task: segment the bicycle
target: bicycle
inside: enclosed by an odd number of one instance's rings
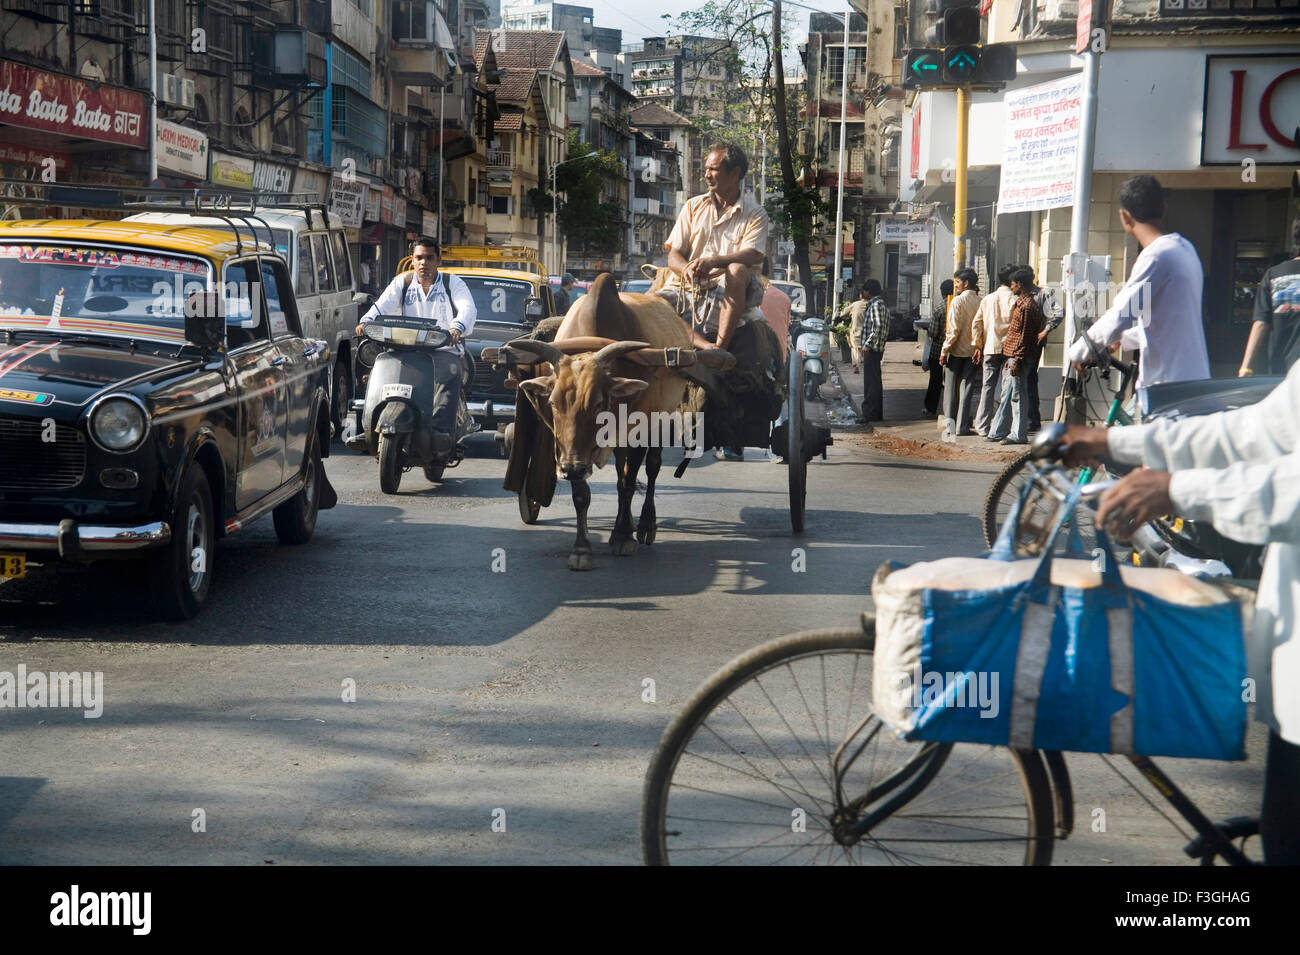
[[[1027,451],[1006,465],[994,480],[986,497],[982,515],[983,532],[986,546],[992,548],[1002,525],[1030,476],[1031,452]],[[1111,366],[1121,371],[1121,381],[1104,420],[1104,427],[1125,426],[1135,423],[1123,406],[1137,373],[1136,363],[1126,363],[1097,350],[1094,355],[1100,376],[1108,382]],[[1034,538],[1040,538],[1045,529],[1046,510],[1052,510],[1050,501],[1031,499],[1026,502],[1017,536],[1016,554],[1032,557],[1036,552],[1027,548]],[[1088,484],[1095,475],[1095,468],[1082,468],[1077,471],[1077,484]],[[1081,515],[1077,530],[1085,540],[1095,539],[1086,522],[1086,515]]]
[[[864,612],[859,629],[799,633],[768,642],[732,660],[702,685],[668,726],[648,768],[643,795],[641,841],[646,864],[705,863],[1050,864],[1054,842],[1069,836],[1074,826],[1073,794],[1065,759],[1060,752],[968,744],[903,741],[873,713],[870,690],[875,618]],[[1213,823],[1150,758],[1125,756],[1198,834],[1183,851],[1204,863],[1253,864],[1245,844],[1258,833],[1258,819],[1241,817]],[[1063,503],[1077,486],[1060,466],[1036,464],[1032,476],[1044,494]],[[1111,484],[1105,480],[1078,488],[1079,497],[1093,500]],[[1041,434],[1033,448],[1037,462],[1057,450]]]

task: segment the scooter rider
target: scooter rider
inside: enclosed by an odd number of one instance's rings
[[[458,276],[440,273],[441,256],[438,240],[422,235],[412,245],[413,271],[396,276],[361,319],[356,331],[359,336],[363,334],[363,325],[381,315],[400,315],[435,320],[440,327],[450,331],[452,347],[433,352],[434,373],[433,422],[434,450],[441,454],[449,453],[454,445],[454,433],[462,383],[463,338],[473,330],[476,318],[476,307],[468,287]]]

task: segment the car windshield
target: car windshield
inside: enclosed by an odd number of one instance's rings
[[[465,282],[474,300],[477,311],[476,321],[483,321],[520,324],[525,323],[525,301],[536,294],[532,282],[493,277],[468,275],[457,276]]]
[[[184,300],[190,291],[207,289],[211,267],[200,259],[146,250],[72,244],[0,244],[0,328],[32,328],[184,342]]]
[[[806,312],[806,292],[804,286],[798,283],[783,281],[772,282],[791,299],[793,309]]]
[[[574,284],[568,291],[569,298],[571,303],[575,301],[579,298],[587,294],[588,289]],[[561,285],[558,283],[551,283],[553,294],[561,290]]]
[[[639,279],[625,282],[621,287],[621,291],[636,293],[644,293],[648,291],[652,282],[647,279]]]

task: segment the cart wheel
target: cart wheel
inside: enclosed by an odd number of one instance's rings
[[[788,468],[791,524],[794,533],[801,533],[804,527],[807,459],[804,452],[803,439],[805,415],[804,402],[804,370],[802,361],[792,354],[789,360],[787,398],[788,403],[787,428],[787,450],[786,459]]]
[[[542,506],[529,495],[527,485],[518,491],[518,502],[520,517],[524,524],[532,526],[537,520]]]

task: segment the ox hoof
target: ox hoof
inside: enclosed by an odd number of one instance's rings
[[[592,555],[589,553],[579,553],[575,552],[570,554],[568,560],[568,566],[570,570],[577,571],[584,571],[591,570],[593,566]]]
[[[636,538],[639,543],[643,545],[650,545],[654,543],[657,529],[656,525],[642,525],[638,527],[636,534]]]
[[[630,556],[636,553],[637,543],[630,537],[617,539],[610,540],[610,546],[612,553],[616,556]]]

